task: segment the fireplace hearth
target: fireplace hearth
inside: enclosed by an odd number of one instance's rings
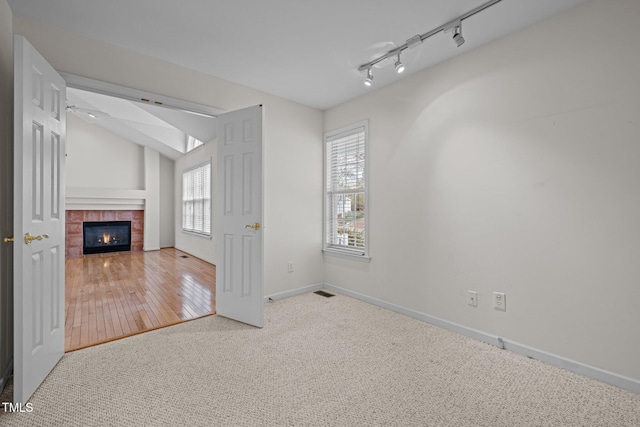
[[[92,254],[125,251],[131,251],[131,221],[102,221],[100,222],[83,222],[83,254]]]

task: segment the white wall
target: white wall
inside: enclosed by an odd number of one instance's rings
[[[58,70],[214,107],[228,111],[263,103],[265,110],[264,135],[264,196],[265,294],[271,294],[323,282],[323,269],[321,252],[322,174],[322,112],[264,93],[190,70],[127,50],[95,41],[27,19],[14,17],[14,31],[26,37],[43,55]],[[296,272],[287,274],[287,263],[290,259],[296,262]],[[282,208],[284,202],[290,203],[293,199],[296,204],[296,212]]]
[[[325,131],[364,119],[370,119],[370,249],[372,261],[368,264],[325,256],[325,279],[329,283],[606,370],[640,381],[640,285],[640,190],[640,84],[640,57],[637,53],[640,40],[640,2],[629,0],[597,0],[330,110],[325,113]],[[491,292],[507,292],[507,312],[492,309]],[[466,290],[478,291],[478,309],[466,305]]]
[[[143,248],[145,251],[160,250],[160,218],[161,214],[160,209],[160,155],[158,151],[148,147],[144,147],[145,196],[144,225],[144,243]]]
[[[66,177],[67,187],[74,188],[90,188],[140,190],[145,190],[144,159],[144,151],[143,147],[113,133],[96,124],[88,123],[70,112],[67,116],[67,152]]]
[[[111,132],[96,124],[90,123],[72,114],[67,114],[66,209],[96,210],[145,209],[144,250],[156,250],[162,247],[173,246],[174,233],[173,220],[173,161],[162,156],[155,150],[138,145]]]
[[[212,212],[212,237],[204,237],[182,231],[182,176],[185,171],[203,163],[207,161],[211,161],[212,167],[212,200],[215,200],[217,149],[216,141],[211,141],[195,149],[176,161],[174,171],[174,208],[175,247],[213,264],[217,262],[215,254],[215,223],[216,219]]]
[[[0,240],[13,234],[13,50],[12,13],[6,0],[0,0],[0,167]],[[13,357],[13,265],[13,252],[11,246],[0,242],[0,392],[8,377],[9,373],[8,369]]]
[[[174,207],[175,202],[174,195],[174,161],[163,156],[160,156],[160,213],[160,248],[174,247],[175,243],[174,220],[175,220]]]

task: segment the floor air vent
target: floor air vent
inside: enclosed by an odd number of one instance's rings
[[[188,258],[188,256],[184,255],[179,256],[182,258]]]
[[[332,297],[335,295],[330,293],[320,290],[315,292],[314,293],[327,298]]]

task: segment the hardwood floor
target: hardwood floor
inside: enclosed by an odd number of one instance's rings
[[[172,248],[157,251],[133,253],[121,252],[66,259],[65,318],[65,351],[71,351],[215,313],[215,266]]]

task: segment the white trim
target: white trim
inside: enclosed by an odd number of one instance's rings
[[[325,283],[325,288],[362,301],[405,315],[412,318],[444,328],[495,346],[501,346],[498,337],[455,323],[391,303],[346,289],[329,283]]]
[[[331,284],[325,283],[324,288],[407,316],[422,321],[426,322],[505,349],[578,374],[630,391],[640,395],[640,380],[628,377],[608,371],[537,349],[468,327],[394,304]]]
[[[196,165],[183,169],[181,177],[181,231],[186,234],[195,235],[205,238],[213,239],[213,210],[215,201],[213,191],[214,180],[213,179],[214,168],[213,166],[212,157],[209,157],[208,160],[202,162]],[[210,191],[209,195],[210,205],[209,213],[210,217],[210,225],[209,223],[210,232],[208,233],[185,229],[184,226],[185,219],[184,214],[185,197],[184,190],[184,180],[185,174],[207,166],[209,166],[210,180]]]
[[[157,94],[101,81],[69,73],[59,72],[69,87],[88,91],[116,97],[132,101],[139,102],[162,106],[167,108],[201,114],[207,116],[215,117],[224,112],[224,110]]]
[[[322,248],[323,252],[333,254],[345,258],[368,262],[370,260],[369,253],[369,231],[370,215],[369,208],[370,204],[369,199],[370,173],[369,169],[370,165],[369,156],[369,120],[365,119],[337,129],[325,132],[323,136],[323,214],[322,218],[323,224]],[[365,244],[364,249],[348,248],[342,249],[327,245],[327,143],[353,133],[360,128],[364,128],[365,139],[364,143],[365,151],[365,188],[364,192],[365,202]]]
[[[344,251],[331,248],[322,248],[323,255],[325,254],[331,256],[353,260],[361,262],[370,262],[371,257],[364,255],[360,253],[351,253],[347,251]]]
[[[326,285],[323,283],[319,283],[310,285],[295,289],[278,293],[265,296],[264,299],[265,302],[270,302],[287,298],[310,292],[314,292],[323,288]]]
[[[213,239],[213,235],[211,234],[207,234],[199,233],[182,229],[181,232],[188,235],[200,238],[211,240]]]

